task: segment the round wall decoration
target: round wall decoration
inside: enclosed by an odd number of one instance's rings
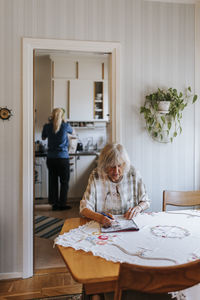
[[[8,107],[1,107],[0,110],[0,118],[3,120],[10,120],[8,119],[12,116],[12,112],[11,111],[13,110],[6,108]]]

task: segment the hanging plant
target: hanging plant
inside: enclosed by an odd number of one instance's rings
[[[156,140],[160,142],[172,142],[175,137],[182,132],[181,120],[183,111],[188,104],[191,98],[192,100],[192,104],[195,103],[198,97],[196,94],[194,96],[192,93],[191,87],[187,87],[184,93],[180,92],[178,93],[176,89],[170,88],[165,90],[158,88],[156,92],[153,93],[146,96],[146,100],[144,106],[141,106],[140,111],[141,114],[144,114],[144,118],[146,123],[146,127],[150,135]]]

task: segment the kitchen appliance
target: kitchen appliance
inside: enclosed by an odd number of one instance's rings
[[[77,149],[75,150],[79,151],[83,151],[83,143],[79,141],[77,144]]]
[[[74,135],[68,134],[69,144],[69,153],[75,153],[77,148],[77,144],[78,140],[76,135]]]

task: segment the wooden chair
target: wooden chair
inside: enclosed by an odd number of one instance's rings
[[[163,190],[163,211],[166,211],[166,205],[179,206],[184,206],[182,207],[191,206],[195,206],[200,205],[200,191],[169,191],[165,190],[164,192]]]
[[[170,296],[166,293],[170,292],[182,290],[190,287],[199,283],[200,281],[200,259],[195,261],[180,265],[172,266],[157,267],[147,266],[134,265],[126,263],[122,263],[120,266],[119,277],[116,286],[114,300],[118,300],[122,299],[122,290],[132,290],[144,293],[144,294],[153,296],[153,298],[144,298],[147,299],[157,299],[158,294],[162,295],[160,299],[165,299],[163,295]]]

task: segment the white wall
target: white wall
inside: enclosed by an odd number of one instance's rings
[[[21,97],[22,73],[22,54],[21,37],[28,37],[108,41],[121,41],[122,49],[121,99],[122,107],[122,141],[126,147],[133,163],[141,172],[152,200],[151,210],[161,210],[162,189],[193,189],[195,180],[194,173],[195,166],[194,155],[195,131],[194,125],[195,107],[190,105],[184,113],[183,134],[175,139],[173,144],[160,144],[151,140],[144,128],[144,122],[138,108],[144,103],[144,95],[159,87],[167,87],[171,86],[181,89],[188,85],[194,86],[195,79],[194,74],[194,5],[147,2],[139,0],[0,0],[0,39],[1,43],[0,52],[0,107],[6,106],[12,109],[14,115],[9,122],[0,120],[0,173],[0,263],[1,271],[0,278],[21,276],[22,268],[22,249],[21,245],[22,237],[22,179],[22,101]]]

